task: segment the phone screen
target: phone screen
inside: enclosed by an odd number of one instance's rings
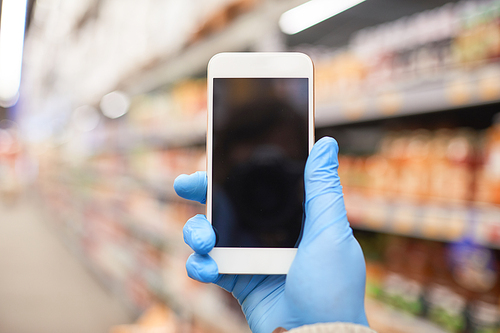
[[[217,247],[296,247],[300,241],[303,217],[303,201],[304,193],[303,174],[308,152],[308,78],[213,78],[213,91],[212,210],[212,225],[217,233]]]

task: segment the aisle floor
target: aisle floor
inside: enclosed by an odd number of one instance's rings
[[[126,308],[98,282],[65,246],[62,240],[41,216],[38,206],[30,200],[23,199],[14,204],[0,201],[0,333],[106,333],[112,325],[129,323],[132,319]]]

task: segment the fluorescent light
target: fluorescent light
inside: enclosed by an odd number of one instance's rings
[[[0,105],[6,107],[14,105],[17,102],[20,83],[25,27],[27,0],[3,0],[2,3],[0,23]]]
[[[290,35],[295,34],[321,22],[350,8],[366,0],[311,0],[288,11],[282,14],[279,21],[279,26],[283,32]]]

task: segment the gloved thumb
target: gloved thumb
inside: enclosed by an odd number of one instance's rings
[[[346,214],[343,197],[342,188],[338,174],[338,143],[332,138],[328,137],[324,137],[315,144],[309,156],[306,164],[304,176],[305,186],[305,220],[303,236],[301,246],[307,245],[318,237],[327,237],[331,241],[339,241],[348,237],[352,234]]]

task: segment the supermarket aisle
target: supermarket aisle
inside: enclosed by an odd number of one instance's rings
[[[8,205],[0,200],[0,333],[106,333],[112,325],[129,323],[131,319],[122,304],[107,293],[65,247],[61,241],[41,219],[34,203],[24,199],[15,205]]]

